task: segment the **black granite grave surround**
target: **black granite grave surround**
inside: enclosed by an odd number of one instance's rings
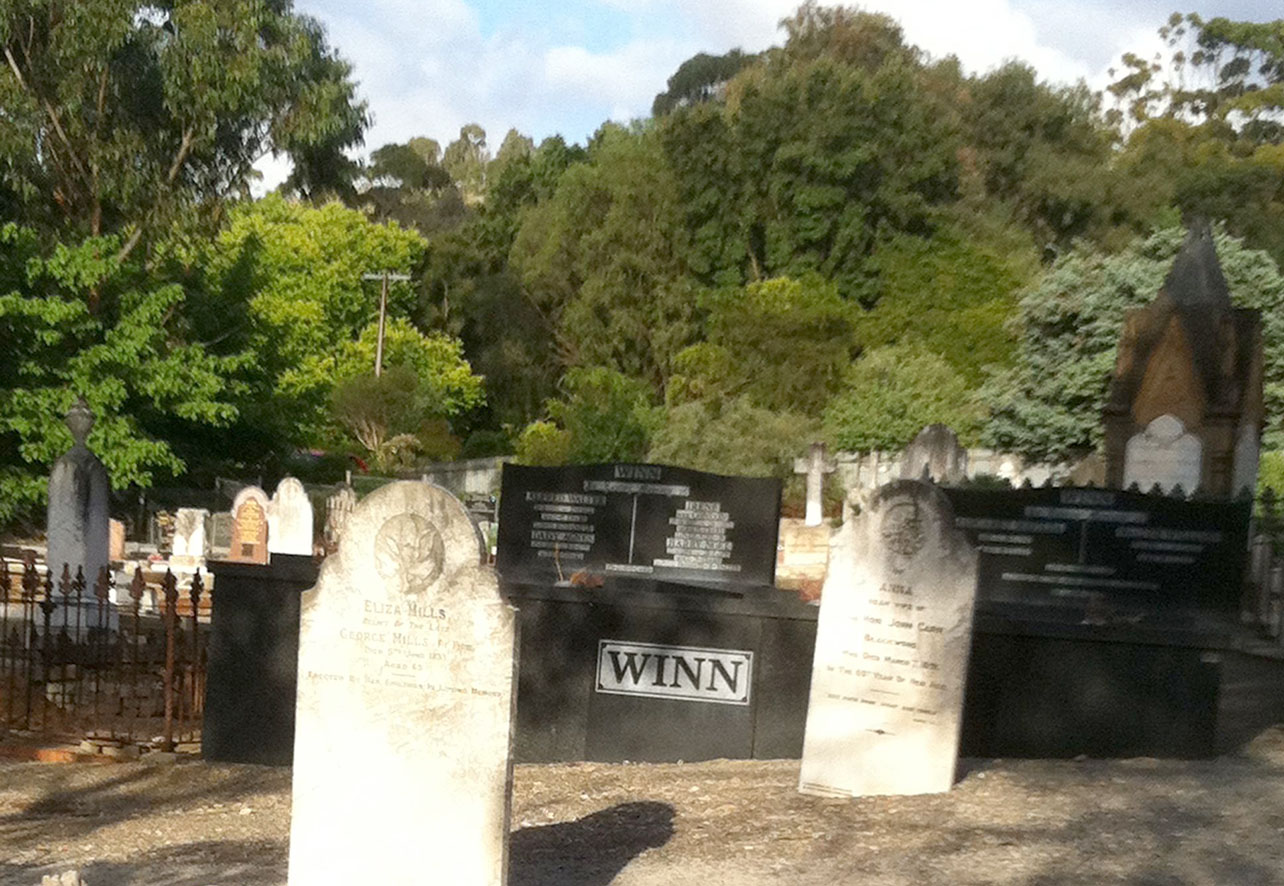
[[[208,565],[215,578],[208,655],[208,671],[202,737],[202,756],[211,761],[289,765],[293,752],[300,603],[300,594],[315,584],[319,567],[313,557],[275,554],[268,565],[214,561]]]
[[[792,758],[801,752],[817,610],[790,593],[768,590],[739,596],[715,595],[699,588],[661,592],[613,589],[583,589],[508,585],[506,591],[520,610],[522,631],[516,757],[523,762],[586,760],[655,762],[720,758]]]

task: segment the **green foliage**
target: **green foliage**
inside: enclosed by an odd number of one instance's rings
[[[334,202],[317,209],[273,197],[238,207],[226,228],[202,256],[206,295],[194,319],[200,333],[229,351],[240,351],[253,357],[244,378],[246,387],[241,405],[248,421],[273,429],[272,437],[302,445],[317,440],[326,424],[328,395],[337,375],[339,360],[378,318],[380,283],[361,279],[364,273],[379,270],[408,270],[419,261],[424,245],[418,235],[390,224],[378,225]],[[394,322],[412,315],[417,297],[407,284],[391,284],[387,312],[399,334],[408,328]],[[373,367],[373,352],[365,366]]]
[[[431,379],[420,376],[410,364],[392,365],[378,377],[370,372],[349,377],[338,383],[331,393],[331,405],[335,420],[350,433],[369,455],[376,470],[385,473],[400,468],[410,467],[418,455],[430,460],[443,460],[455,457],[459,451],[459,441],[450,434],[449,425],[442,419],[441,405]]]
[[[0,131],[0,202],[16,207],[21,218],[44,229],[65,231],[70,239],[119,232],[122,256],[191,213],[216,222],[225,198],[245,192],[255,176],[252,166],[266,152],[284,152],[295,162],[290,188],[306,195],[341,186],[350,166],[343,152],[359,142],[366,122],[365,105],[356,102],[348,65],[328,47],[317,22],[294,13],[288,0],[182,0],[162,4],[105,0],[38,0],[0,5],[0,42],[7,64],[0,65],[0,102],[6,123]]]
[[[668,78],[665,91],[655,97],[652,107],[652,115],[657,117],[665,115],[677,107],[691,105],[714,98],[731,78],[748,64],[756,60],[758,56],[744,53],[737,48],[724,55],[712,56],[702,52],[683,62],[672,76]]]
[[[841,382],[854,350],[855,307],[841,300],[836,287],[813,275],[800,280],[778,278],[740,288],[709,291],[701,301],[706,317],[706,340],[682,351],[677,357],[667,396],[671,405],[689,399],[745,395],[756,406],[773,411],[817,415]]]
[[[819,426],[813,418],[795,412],[770,410],[754,405],[747,396],[738,396],[724,401],[691,401],[669,407],[653,437],[647,456],[648,461],[731,475],[785,477],[791,473],[793,459],[817,437]]]
[[[1042,279],[1021,298],[1018,315],[1020,342],[1016,367],[989,380],[982,393],[992,413],[984,435],[986,444],[1035,458],[1062,459],[1100,443],[1102,410],[1126,310],[1148,304],[1157,294],[1186,235],[1181,228],[1169,228],[1137,240],[1124,252],[1110,256],[1084,245],[1058,261]],[[1264,329],[1266,415],[1279,416],[1284,407],[1284,282],[1274,261],[1264,252],[1245,248],[1240,240],[1219,231],[1214,235],[1220,262],[1235,305],[1261,309]],[[1267,445],[1276,446],[1283,439],[1279,428],[1267,425]]]
[[[984,413],[966,379],[943,358],[920,345],[912,343],[888,346],[870,351],[850,368],[843,391],[826,407],[823,419],[826,438],[839,450],[860,451],[899,449],[906,445],[927,425],[937,423],[949,424],[965,446],[974,443],[980,430]]]
[[[971,384],[980,384],[985,366],[1004,366],[1011,362],[1015,345],[1014,335],[1004,327],[1015,308],[1020,290],[1033,278],[1035,261],[1029,250],[1024,254],[998,248],[977,237],[966,237],[956,230],[942,229],[929,239],[901,234],[882,246],[872,259],[882,286],[878,304],[860,317],[855,335],[865,348],[878,348],[915,338],[928,350],[941,356]]]
[[[1266,450],[1261,453],[1260,458],[1256,495],[1259,499],[1269,488],[1279,502],[1284,494],[1284,451],[1276,450]]]
[[[680,247],[681,223],[677,191],[654,134],[606,126],[595,140],[587,163],[571,165],[562,176],[551,199],[531,206],[525,213],[511,253],[511,262],[532,306],[539,312],[563,366],[607,366],[651,384],[657,392],[662,389],[674,355],[694,336],[694,287],[685,273]]]
[[[517,448],[518,460],[528,464],[573,463],[580,464],[619,461],[642,461],[656,422],[655,409],[650,405],[647,386],[637,380],[605,367],[582,367],[569,370],[562,380],[562,397],[547,402],[546,407],[551,422],[536,422],[526,428],[519,438]]]
[[[0,362],[0,523],[43,503],[49,468],[72,444],[61,418],[78,395],[84,396],[98,417],[88,443],[104,462],[115,488],[147,484],[158,478],[177,476],[186,466],[173,441],[201,428],[226,426],[237,414],[227,395],[227,380],[238,361],[215,357],[199,344],[185,344],[184,312],[188,295],[180,285],[154,283],[132,265],[119,262],[119,237],[90,238],[76,244],[58,244],[42,255],[42,239],[29,229],[10,224],[0,227],[0,341],[5,342],[5,357]]]

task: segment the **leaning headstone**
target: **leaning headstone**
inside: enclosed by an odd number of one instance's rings
[[[806,475],[806,498],[805,525],[811,527],[820,526],[823,522],[823,486],[825,474],[832,473],[836,470],[836,463],[826,458],[826,448],[823,442],[813,442],[810,447],[808,457],[795,460],[794,473]]]
[[[270,553],[309,555],[313,554],[313,509],[302,484],[297,478],[287,477],[281,480],[267,508],[268,524],[268,549]]]
[[[902,454],[900,475],[901,479],[919,480],[929,477],[935,482],[944,485],[955,485],[966,479],[968,462],[967,451],[960,444],[953,430],[946,425],[938,423],[926,426],[918,434]]]
[[[954,780],[977,575],[977,555],[961,531],[955,529],[952,508],[941,490],[921,482],[902,480],[883,487],[870,497],[858,518],[844,525],[833,548],[821,600],[799,786],[801,792],[827,796],[902,795],[948,791]]]
[[[207,550],[206,523],[209,517],[209,511],[205,509],[187,508],[179,508],[175,516],[174,531],[170,561],[171,566],[180,570],[190,571],[204,566]]]
[[[482,564],[480,541],[463,505],[446,491],[428,484],[403,481],[389,484],[362,500],[350,516],[338,552],[324,562],[317,587],[303,594],[300,628],[289,873],[289,886],[365,883],[393,886],[425,883],[501,884],[505,881],[511,783],[511,736],[516,687],[516,613],[500,596],[495,572]]]
[[[228,559],[232,561],[265,564],[269,561],[268,546],[267,497],[263,490],[256,486],[249,486],[240,490],[234,499],[232,508],[233,520],[231,548]]]
[[[73,612],[74,605],[58,606],[51,616],[50,626],[111,627],[106,624],[98,625],[99,610],[91,590],[100,571],[109,567],[109,506],[110,486],[107,472],[101,461],[86,447],[85,442],[94,422],[94,415],[82,397],[68,412],[66,421],[74,440],[73,447],[56,462],[50,476],[47,515],[47,564],[55,577],[60,576],[65,565],[73,579],[80,569],[87,589],[80,598],[81,612]]]

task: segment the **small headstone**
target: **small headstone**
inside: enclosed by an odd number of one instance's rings
[[[268,549],[270,553],[309,555],[313,554],[313,509],[302,484],[297,478],[287,477],[281,480],[267,508],[268,530]]]
[[[173,541],[170,562],[175,569],[190,570],[203,566],[207,554],[206,531],[206,522],[209,516],[209,511],[205,509],[187,508],[179,508],[175,516]]]
[[[232,542],[228,559],[232,561],[266,564],[269,558],[268,547],[267,496],[258,486],[248,486],[239,491],[234,500],[232,509],[233,521]]]
[[[954,524],[953,511],[942,490],[922,482],[903,480],[886,485],[871,496],[859,517],[843,526],[834,545],[821,599],[800,777],[800,791],[825,796],[903,795],[948,791],[954,779],[977,576],[977,554]]]
[[[811,444],[808,457],[795,460],[794,473],[806,475],[806,499],[805,526],[820,526],[823,521],[823,484],[825,474],[835,472],[836,464],[831,460],[826,460],[826,448],[824,443],[815,442]]]
[[[337,546],[341,534],[357,502],[357,497],[354,489],[349,485],[345,485],[327,499],[326,517],[324,529],[324,536],[328,548],[333,549]]]
[[[1135,482],[1144,490],[1157,486],[1166,493],[1179,484],[1185,489],[1196,489],[1200,484],[1202,469],[1202,443],[1199,437],[1187,431],[1182,421],[1173,415],[1166,414],[1156,418],[1141,432],[1133,436],[1126,445],[1123,485],[1125,489]]]
[[[419,884],[423,883],[502,884],[505,880],[510,801],[512,717],[516,690],[516,613],[500,596],[495,572],[482,564],[482,551],[473,525],[460,501],[436,486],[404,481],[387,485],[362,500],[350,515],[338,553],[325,560],[317,587],[303,594],[300,627],[289,874],[290,886],[337,883]]]
[[[919,480],[927,476],[937,483],[944,485],[956,485],[966,479],[968,463],[967,451],[960,444],[953,430],[946,425],[937,423],[924,427],[902,454],[900,473],[901,479]]]
[[[122,562],[125,557],[125,528],[124,523],[118,520],[113,519],[109,520],[109,561],[114,562]]]
[[[230,552],[232,544],[233,526],[233,516],[231,512],[217,512],[210,517],[210,539],[209,546],[211,553],[217,556],[224,557]]]

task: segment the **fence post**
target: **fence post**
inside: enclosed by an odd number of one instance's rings
[[[168,752],[174,749],[173,727],[174,713],[174,682],[177,616],[176,606],[178,597],[177,580],[172,571],[167,569],[163,582],[165,602],[164,618],[166,638],[166,653],[164,677],[164,733],[162,749]]]

